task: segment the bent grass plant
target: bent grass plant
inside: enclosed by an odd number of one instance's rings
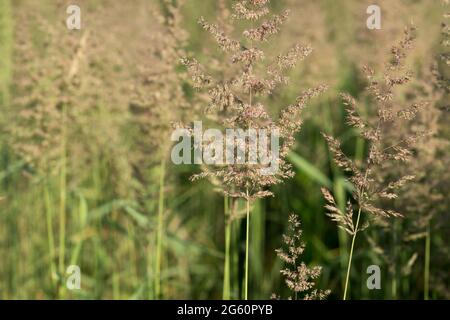
[[[144,63],[138,67],[130,109],[133,115],[132,120],[139,130],[135,158],[138,181],[145,187],[152,184],[151,170],[156,167],[158,172],[159,178],[157,182],[158,188],[157,210],[156,219],[157,223],[156,230],[154,274],[148,276],[153,278],[154,297],[158,299],[163,298],[163,294],[161,270],[163,265],[164,249],[163,244],[165,236],[165,194],[167,186],[167,165],[170,146],[170,134],[172,130],[172,123],[182,119],[183,111],[187,104],[182,85],[183,75],[177,72],[174,62],[184,55],[184,48],[187,35],[181,26],[182,20],[181,9],[184,3],[183,1],[174,2],[170,0],[163,0],[158,11],[154,9],[152,19],[156,18],[158,23],[152,36],[142,49]],[[150,47],[147,43],[151,43]]]
[[[420,77],[413,83],[414,87],[406,92],[406,96],[413,100],[419,95],[431,102],[425,113],[421,112],[410,122],[405,130],[421,130],[425,129],[431,133],[427,140],[422,140],[415,146],[414,161],[404,172],[409,171],[415,172],[416,178],[420,183],[406,185],[400,198],[394,203],[397,208],[405,208],[405,220],[393,226],[382,221],[379,226],[383,234],[400,233],[393,238],[397,241],[398,249],[388,250],[393,245],[386,239],[369,239],[373,249],[377,251],[385,264],[393,267],[388,269],[393,272],[392,291],[394,297],[403,295],[407,293],[401,286],[401,275],[404,279],[413,275],[418,276],[417,270],[422,259],[423,299],[428,300],[434,294],[431,283],[433,278],[431,252],[436,249],[432,245],[435,234],[446,224],[442,222],[447,207],[445,186],[450,179],[446,169],[449,165],[449,157],[442,157],[449,148],[449,141],[440,128],[440,124],[445,118],[445,112],[447,100],[445,96],[449,89],[448,82],[445,78],[445,65],[450,65],[445,61],[445,56],[439,55],[427,57],[424,70],[420,72]],[[448,46],[449,28],[442,22],[440,42],[443,47]],[[400,168],[388,167],[385,172],[398,172]]]
[[[325,300],[331,291],[329,290],[325,290],[315,289],[315,280],[320,277],[322,269],[319,265],[311,268],[307,267],[305,263],[299,261],[305,249],[305,245],[302,239],[302,231],[300,221],[296,214],[290,214],[288,221],[288,233],[283,235],[283,240],[285,247],[276,250],[277,256],[285,263],[286,267],[279,272],[284,276],[286,285],[294,293],[294,297],[289,297],[288,300],[297,300],[300,298],[304,300]],[[278,298],[275,294],[272,298]]]
[[[246,229],[243,298],[248,300],[250,222],[251,202],[259,198],[263,198],[274,195],[267,188],[280,183],[285,179],[293,176],[293,171],[285,159],[295,141],[294,134],[298,132],[302,124],[301,112],[310,99],[319,95],[327,88],[323,85],[305,91],[295,103],[284,109],[276,121],[272,120],[266,107],[261,103],[254,102],[259,98],[271,95],[278,86],[288,82],[286,72],[295,67],[297,62],[307,57],[313,50],[308,46],[294,45],[289,51],[276,57],[272,63],[264,65],[265,55],[260,45],[269,41],[271,37],[277,34],[289,15],[287,10],[264,21],[259,22],[270,13],[269,0],[245,0],[234,2],[232,18],[236,21],[250,22],[251,26],[244,29],[240,40],[233,39],[222,30],[219,25],[209,23],[203,18],[199,18],[199,24],[212,35],[219,47],[224,53],[231,54],[231,62],[236,74],[229,79],[214,81],[212,76],[205,74],[205,69],[197,60],[188,58],[181,60],[192,76],[195,88],[201,89],[208,88],[210,102],[206,110],[210,119],[215,119],[216,126],[235,129],[262,129],[268,132],[276,128],[279,132],[281,143],[278,164],[280,169],[275,174],[269,175],[262,174],[261,170],[266,165],[256,164],[239,164],[236,154],[234,163],[220,166],[202,166],[203,172],[194,176],[192,180],[207,178],[217,181],[224,195],[231,198],[231,213],[228,219],[231,221],[243,217],[234,211],[235,199],[242,199],[246,201],[245,211]],[[234,144],[237,152],[242,152],[247,156],[248,142],[242,141]],[[224,298],[230,297],[225,291]],[[229,256],[224,259],[229,262]]]
[[[53,297],[65,298],[72,295],[65,288],[66,263],[72,250],[72,257],[76,257],[71,245],[74,240],[70,235],[74,220],[72,213],[78,210],[71,207],[74,191],[78,194],[82,179],[88,180],[92,172],[86,169],[105,152],[106,142],[102,144],[101,139],[107,135],[108,145],[114,145],[116,132],[120,130],[118,122],[114,122],[114,126],[108,126],[107,134],[102,134],[102,126],[112,119],[99,112],[105,103],[108,109],[107,115],[117,114],[117,86],[108,81],[119,73],[118,62],[109,45],[110,35],[101,34],[102,27],[95,28],[88,22],[81,32],[70,32],[65,28],[51,20],[51,14],[47,16],[42,13],[53,10],[60,12],[61,4],[55,4],[51,7],[39,6],[29,1],[25,1],[14,10],[15,17],[20,23],[15,24],[15,35],[13,85],[14,96],[11,107],[8,111],[9,121],[7,129],[11,139],[11,155],[26,163],[20,170],[23,174],[27,192],[32,196],[31,200],[35,208],[41,208],[45,216],[46,244],[48,251],[46,258],[48,278],[50,282],[48,291]],[[113,182],[120,175],[125,175],[127,171],[122,166],[118,174],[111,172],[110,177]],[[105,50],[99,43],[109,47]],[[117,77],[113,83],[120,83]],[[99,26],[105,21],[98,20]],[[34,192],[36,184],[40,185]],[[114,146],[116,151],[120,146]]]
[[[373,70],[368,67],[363,68],[369,81],[368,92],[375,99],[376,111],[376,117],[373,123],[368,119],[363,119],[360,115],[356,100],[348,94],[342,94],[342,98],[347,108],[347,123],[358,131],[363,139],[368,143],[369,153],[365,161],[364,166],[360,166],[344,154],[337,139],[325,134],[324,137],[327,142],[335,164],[351,175],[349,179],[356,189],[353,193],[354,204],[349,200],[344,213],[339,209],[333,196],[327,189],[323,188],[322,192],[327,203],[326,208],[331,219],[335,222],[352,237],[344,289],[343,300],[347,299],[353,254],[357,234],[367,228],[371,219],[399,218],[403,215],[393,210],[379,208],[384,200],[394,199],[398,197],[397,190],[415,178],[411,175],[406,175],[390,182],[383,174],[384,169],[389,163],[396,162],[406,163],[411,159],[413,146],[419,139],[427,134],[426,132],[410,133],[405,136],[393,135],[397,127],[403,125],[403,121],[410,121],[427,103],[415,103],[400,110],[393,101],[395,87],[405,84],[410,81],[412,76],[409,72],[404,73],[404,61],[407,55],[407,51],[412,47],[415,29],[411,27],[405,30],[405,37],[391,51],[392,57],[386,66],[382,79],[377,79]],[[369,219],[363,222],[362,213],[367,213]],[[357,214],[353,213],[356,205]]]
[[[170,146],[169,139],[172,128],[172,123],[181,120],[182,114],[187,104],[182,85],[183,78],[174,65],[184,53],[186,34],[180,25],[182,21],[181,9],[185,1],[179,1],[163,0],[159,9],[153,12],[159,24],[153,38],[148,40],[152,43],[151,47],[145,46],[142,55],[150,54],[145,58],[146,62],[139,67],[137,81],[134,87],[134,96],[130,106],[133,117],[133,121],[139,129],[135,159],[139,182],[144,186],[151,184],[152,177],[148,175],[152,168],[157,167],[159,179],[156,221],[156,233],[153,282],[154,296],[157,300],[164,296],[161,271],[163,265],[165,229],[165,218],[166,168]]]
[[[43,176],[57,172],[59,176],[59,204],[58,208],[59,228],[58,251],[58,266],[56,275],[53,262],[50,262],[51,278],[59,277],[56,288],[58,296],[64,297],[64,287],[62,283],[65,272],[66,243],[67,239],[66,233],[67,179],[68,108],[72,101],[67,97],[72,91],[77,89],[77,75],[85,55],[89,33],[85,31],[77,42],[69,37],[65,39],[71,47],[75,47],[74,53],[60,52],[53,39],[46,44],[45,52],[51,54],[61,68],[53,70],[57,83],[52,87],[45,83],[45,71],[49,67],[45,65],[34,65],[27,60],[27,54],[24,50],[33,50],[25,40],[16,50],[21,53],[21,57],[24,61],[21,72],[26,71],[34,73],[33,81],[19,73],[17,86],[26,92],[26,96],[18,99],[14,102],[21,110],[17,122],[12,123],[9,128],[12,132],[15,143],[14,147],[17,153],[24,157],[28,163]],[[52,221],[50,210],[47,205],[47,218],[48,238],[52,261],[55,252],[51,227]],[[39,27],[48,32],[50,37],[58,32],[44,20],[38,20]],[[29,24],[25,24],[19,28],[30,28]],[[46,189],[43,196],[48,201]],[[25,37],[29,34],[24,32]],[[33,83],[31,87],[29,81]]]

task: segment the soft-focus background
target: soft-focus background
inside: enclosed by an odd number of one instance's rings
[[[222,59],[211,38],[196,22],[201,15],[210,21],[223,21],[231,1],[186,0],[177,19],[175,35],[159,15],[173,15],[160,0],[112,1],[0,0],[0,299],[154,299],[156,222],[160,211],[164,217],[163,247],[161,262],[161,294],[163,298],[222,299],[224,247],[224,199],[207,180],[192,182],[188,178],[200,169],[196,166],[174,166],[167,158],[171,121],[200,120],[198,104],[202,101],[186,79],[179,64],[179,50],[205,63],[212,56],[211,69],[226,70],[227,60]],[[308,106],[295,150],[288,158],[296,170],[296,176],[273,189],[275,197],[255,202],[251,213],[250,266],[250,299],[268,299],[273,292],[286,298],[288,293],[279,272],[282,265],[274,250],[280,248],[289,213],[296,213],[301,219],[306,250],[302,258],[308,265],[321,265],[324,269],[317,286],[331,290],[330,300],[342,297],[349,240],[326,215],[320,188],[326,186],[336,194],[340,207],[345,205],[349,188],[342,172],[333,165],[321,132],[331,133],[340,139],[346,152],[357,160],[363,158],[366,151],[364,144],[346,124],[339,92],[347,92],[358,98],[365,85],[360,69],[365,63],[379,69],[386,62],[391,46],[403,37],[403,28],[412,23],[417,27],[417,41],[406,63],[415,75],[414,81],[397,96],[402,102],[417,96],[433,101],[415,125],[424,126],[436,133],[417,147],[415,161],[409,168],[418,178],[393,205],[406,216],[391,225],[374,225],[358,237],[350,282],[350,299],[450,299],[450,251],[449,93],[428,90],[437,74],[447,80],[450,67],[438,56],[446,50],[442,28],[449,5],[437,0],[272,0],[273,9],[291,8],[291,18],[274,41],[267,44],[267,52],[276,54],[296,42],[310,44],[315,51],[291,73],[291,86],[275,92],[266,102],[274,113],[291,103],[302,89],[323,83],[330,85],[328,92]],[[232,298],[241,297],[245,238],[245,220],[234,223],[232,235]],[[65,25],[67,4],[77,4],[82,8],[82,30],[70,32]],[[77,264],[81,269],[81,290],[72,291],[65,288],[66,267]],[[382,290],[368,291],[366,268],[373,264],[380,265],[382,272]],[[368,30],[366,8],[376,2],[382,9],[382,30]],[[428,270],[425,255],[430,255]]]

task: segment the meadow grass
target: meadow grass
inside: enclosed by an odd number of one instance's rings
[[[420,241],[404,243],[404,235],[407,225],[402,221],[388,240],[383,229],[367,230],[368,238],[358,236],[352,251],[352,239],[342,230],[338,231],[325,215],[320,188],[327,187],[335,196],[337,207],[343,212],[354,187],[346,181],[347,174],[334,166],[320,131],[339,137],[347,154],[358,163],[367,156],[367,145],[345,123],[342,101],[336,97],[341,90],[358,97],[365,82],[359,71],[359,57],[375,58],[368,53],[374,47],[357,39],[365,13],[361,12],[362,20],[354,16],[357,5],[351,1],[341,6],[332,1],[324,0],[308,6],[308,16],[314,20],[300,35],[292,31],[304,20],[303,1],[276,1],[270,9],[279,10],[292,4],[294,23],[286,27],[286,40],[264,46],[270,53],[286,47],[297,37],[317,48],[310,64],[289,73],[294,88],[277,91],[265,101],[273,112],[294,100],[298,87],[323,82],[331,83],[329,92],[309,105],[302,130],[296,137],[297,143],[288,157],[296,175],[282,185],[271,187],[274,197],[249,202],[219,196],[208,181],[190,182],[188,178],[200,170],[194,166],[174,166],[149,153],[145,155],[152,164],[146,175],[147,183],[142,183],[137,172],[145,169],[134,159],[136,127],[129,119],[133,116],[129,110],[131,74],[119,79],[113,70],[126,72],[130,66],[144,65],[146,56],[129,58],[136,49],[136,43],[148,41],[140,32],[128,32],[132,23],[127,15],[117,24],[113,12],[130,12],[137,18],[145,1],[124,7],[119,3],[107,14],[90,1],[98,21],[112,28],[125,45],[113,46],[114,41],[105,41],[106,51],[117,53],[111,60],[129,60],[127,65],[108,61],[109,68],[97,60],[90,61],[88,72],[80,74],[81,88],[93,85],[83,79],[103,73],[101,91],[77,97],[79,104],[89,104],[78,132],[71,131],[77,125],[70,108],[63,122],[67,131],[61,135],[56,174],[41,174],[16,151],[5,124],[17,120],[18,74],[21,66],[14,62],[19,53],[13,51],[19,40],[19,13],[29,10],[31,1],[0,0],[0,140],[1,144],[0,165],[0,296],[4,299],[156,299],[160,298],[225,299],[267,299],[275,292],[283,297],[290,295],[279,272],[284,266],[273,251],[282,246],[282,235],[287,230],[289,213],[296,212],[302,221],[303,239],[307,245],[301,259],[308,265],[322,265],[323,269],[317,287],[331,289],[330,299],[340,299],[346,289],[348,299],[425,299],[448,298],[448,288],[438,286],[448,279],[441,273],[448,264],[446,233],[442,225],[448,205],[448,196],[439,200],[439,209]],[[192,0],[183,9],[183,25],[190,35],[185,48],[203,60],[212,52],[212,40],[204,36],[196,22],[199,15],[214,21],[217,15],[213,1]],[[433,24],[441,7],[419,0],[413,7],[404,9],[419,25],[419,48],[413,52],[415,67],[424,59],[423,52],[437,51],[420,32]],[[366,266],[378,263],[382,269],[382,291],[372,291],[365,286]],[[65,290],[66,267],[73,264],[80,265],[82,274],[81,290]],[[52,26],[60,26],[59,12],[51,1],[46,1],[43,9],[34,11]],[[380,253],[370,245],[371,239],[397,257],[395,274],[388,272],[387,252]],[[38,53],[45,44],[45,35],[36,29],[32,32],[35,52],[29,53],[40,62]],[[404,271],[410,258],[409,251],[417,252],[418,257],[407,275]],[[182,81],[183,90],[192,102],[195,91],[186,81]],[[42,87],[55,83],[50,70],[42,76]],[[446,176],[437,174],[436,190],[444,190]],[[381,32],[374,40],[382,47],[390,43]],[[232,209],[244,215],[245,219],[229,221]],[[315,62],[326,61],[339,66],[326,68]],[[122,99],[112,103],[107,98],[116,94]],[[393,25],[395,18],[387,14],[387,26]],[[93,103],[86,101],[97,94],[102,97]],[[441,159],[448,158],[448,152],[440,154]],[[93,134],[85,133],[92,127]]]

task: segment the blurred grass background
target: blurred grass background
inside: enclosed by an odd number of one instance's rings
[[[70,31],[64,28],[66,1],[0,0],[0,270],[0,298],[5,299],[44,299],[67,298],[100,299],[154,299],[155,232],[157,227],[159,166],[152,157],[152,149],[143,156],[148,176],[143,184],[137,175],[139,162],[134,159],[138,144],[145,144],[145,139],[138,139],[130,110],[130,88],[138,66],[159,62],[137,52],[144,46],[153,47],[152,34],[159,31],[150,9],[162,4],[156,0],[123,2],[102,0],[78,1],[82,11],[82,31]],[[412,21],[418,28],[418,39],[408,63],[422,82],[421,76],[442,50],[440,28],[445,8],[441,1],[412,0],[376,1],[382,8],[382,30],[371,31],[366,28],[366,8],[374,1],[362,0],[272,0],[275,11],[286,6],[292,10],[291,19],[275,42],[267,47],[268,52],[278,53],[294,42],[311,44],[315,52],[290,75],[292,83],[287,89],[278,91],[267,101],[274,113],[293,101],[302,89],[322,83],[330,85],[328,93],[308,107],[304,126],[298,137],[296,149],[289,158],[296,171],[296,177],[273,189],[276,197],[256,202],[252,213],[250,265],[250,298],[267,299],[274,293],[287,295],[279,270],[283,267],[273,251],[281,245],[281,236],[286,228],[288,214],[294,212],[300,216],[307,248],[303,258],[307,264],[324,266],[319,287],[332,289],[331,299],[341,298],[347,257],[348,239],[325,215],[320,188],[325,186],[333,190],[343,208],[351,188],[343,173],[334,167],[320,132],[331,133],[340,138],[346,151],[358,160],[365,156],[365,146],[345,124],[343,108],[337,94],[343,90],[358,98],[365,84],[360,71],[362,65],[382,66],[392,44],[402,37],[402,29]],[[188,178],[199,168],[167,164],[166,170],[162,270],[162,298],[221,299],[224,249],[223,198],[205,181],[191,183]],[[399,292],[392,292],[392,277],[387,264],[362,237],[356,248],[351,283],[351,299],[421,299],[424,295],[424,238],[409,246],[418,256],[409,273],[402,276]],[[449,180],[443,180],[438,191],[444,195],[438,214],[439,222],[431,237],[431,277],[430,298],[449,298],[448,211]],[[188,33],[187,50],[201,60],[218,53],[209,37],[204,34],[196,22],[201,15],[213,21],[218,14],[215,0],[188,0],[183,8],[183,26]],[[34,131],[33,124],[44,122],[50,116],[59,129],[54,137],[58,146],[63,140],[64,150],[47,145],[35,155],[45,163],[39,167],[33,165],[18,150],[22,142],[11,138],[17,130]],[[239,298],[242,287],[245,232],[243,223],[234,223],[232,233],[232,298]],[[90,36],[79,68],[76,91],[65,88],[60,69],[70,64],[88,29]],[[23,104],[30,106],[42,104],[68,111],[68,118],[44,112],[43,118],[24,124],[18,121]],[[372,264],[381,264],[383,289],[370,291],[366,288],[366,268]],[[65,268],[72,264],[79,265],[82,273],[81,290],[65,290]],[[439,133],[448,140],[448,112],[442,112]],[[380,231],[374,227],[370,234],[374,237]],[[436,104],[448,104],[448,96]],[[50,157],[48,148],[56,152],[56,157]],[[442,72],[448,72],[448,66],[440,66]],[[440,156],[448,160],[448,150]],[[436,179],[446,179],[437,172]]]

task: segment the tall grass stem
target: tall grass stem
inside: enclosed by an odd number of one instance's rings
[[[64,104],[62,107],[62,120],[61,145],[60,164],[59,189],[60,193],[59,212],[59,259],[58,264],[60,279],[62,281],[65,270],[65,251],[66,229],[66,197],[67,193],[66,190],[67,178],[66,157],[67,131],[66,126],[67,110],[67,106]],[[64,285],[61,285],[61,289],[64,290]],[[63,294],[61,291],[61,297]]]
[[[165,173],[165,159],[161,160],[160,169],[159,192],[158,212],[157,233],[156,250],[155,273],[155,298],[160,300],[161,296],[161,268],[162,246],[163,226],[164,210],[164,195]]]
[[[225,253],[224,268],[223,291],[223,300],[230,300],[230,253],[231,231],[231,221],[229,211],[230,210],[229,205],[228,198],[226,195],[224,198],[225,228]]]
[[[358,211],[356,226],[355,227],[355,231],[352,238],[352,242],[349,257],[346,278],[344,290],[343,300],[347,300],[347,293],[348,289],[351,266],[354,248],[355,241],[358,231],[361,213],[361,206]]]
[[[431,241],[430,236],[431,238],[430,229],[430,222],[428,222],[427,229],[425,244],[425,256],[424,277],[424,300],[428,300],[429,298],[429,285],[430,265],[430,259]]]
[[[57,272],[55,261],[55,247],[53,231],[53,215],[51,203],[50,193],[48,189],[49,188],[46,182],[44,186],[45,208],[46,217],[47,231],[47,238],[49,251],[49,255],[50,279],[52,284],[54,284],[55,279]]]
[[[250,226],[250,200],[248,197],[248,191],[247,189],[246,208],[246,241],[245,262],[245,266],[244,287],[244,299],[248,301],[248,287],[249,277],[248,279],[249,273],[249,246]]]

